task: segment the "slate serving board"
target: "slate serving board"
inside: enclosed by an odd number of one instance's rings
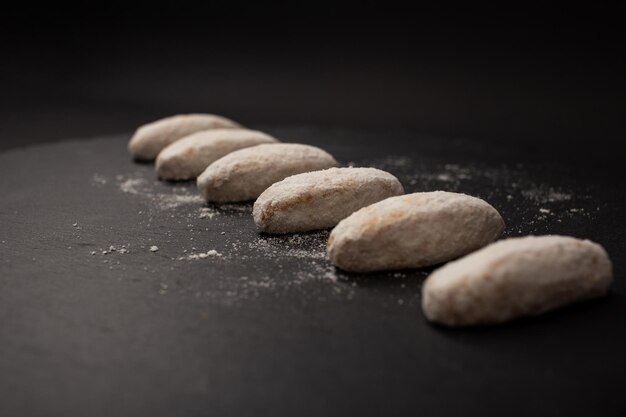
[[[420,287],[429,270],[405,271],[367,275],[347,274],[334,269],[325,258],[326,231],[282,237],[259,235],[253,226],[250,204],[206,206],[197,195],[194,184],[157,182],[151,165],[133,163],[126,152],[127,135],[73,141],[6,151],[0,155],[0,416],[15,416],[334,415],[438,415],[488,413],[498,410],[511,415],[612,415],[626,412],[623,384],[626,367],[626,313],[622,222],[625,198],[621,187],[575,176],[575,167],[557,163],[543,164],[505,147],[485,148],[464,140],[443,141],[406,132],[367,132],[300,127],[265,127],[267,131],[284,140],[323,146],[344,164],[382,167],[398,176],[408,192],[442,189],[464,192],[484,198],[500,210],[507,224],[506,236],[557,233],[589,238],[605,245],[614,262],[616,279],[609,297],[576,305],[540,317],[487,328],[452,330],[429,325],[420,314]]]

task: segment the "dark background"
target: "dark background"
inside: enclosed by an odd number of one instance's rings
[[[366,128],[402,128],[445,138],[457,137],[508,143],[537,155],[577,157],[582,161],[592,160],[607,169],[606,158],[617,160],[612,148],[624,137],[625,84],[621,24],[617,10],[561,7],[545,2],[539,7],[518,6],[498,9],[473,2],[471,7],[449,4],[437,7],[415,4],[412,9],[393,2],[333,3],[329,2],[263,3],[204,2],[201,7],[183,4],[96,4],[84,1],[71,7],[51,6],[24,6],[3,11],[0,29],[1,62],[0,71],[0,142],[3,147],[53,140],[133,131],[139,124],[173,113],[197,111],[224,114],[249,125],[281,125],[298,124]]]
[[[303,125],[309,142],[340,152],[346,161],[360,152],[369,157],[387,152],[386,133],[392,150],[411,149],[416,162],[423,153],[433,161],[448,162],[448,151],[464,163],[498,162],[502,154],[512,166],[518,161],[543,180],[567,177],[573,188],[594,185],[603,197],[586,204],[607,206],[601,225],[582,221],[573,228],[550,229],[594,238],[607,246],[617,266],[614,293],[608,300],[496,329],[458,332],[436,331],[411,317],[380,307],[380,294],[369,294],[368,303],[350,309],[339,303],[334,309],[313,305],[313,312],[270,301],[211,315],[213,327],[192,319],[196,306],[171,297],[168,306],[143,304],[144,295],[121,293],[129,288],[96,279],[81,285],[80,274],[97,277],[88,261],[70,254],[68,266],[42,275],[36,287],[28,282],[29,271],[49,264],[22,262],[21,275],[8,276],[6,312],[14,313],[5,330],[25,343],[4,346],[4,366],[18,376],[4,385],[27,388],[4,395],[25,408],[79,404],[102,413],[134,404],[141,410],[169,413],[160,403],[174,404],[202,416],[206,409],[182,396],[190,372],[218,369],[215,379],[222,382],[232,362],[259,398],[241,398],[235,388],[223,399],[227,412],[275,399],[285,410],[383,413],[385,406],[408,412],[413,393],[422,410],[479,411],[491,406],[520,415],[532,411],[588,415],[591,407],[623,414],[623,315],[621,213],[625,198],[606,182],[621,183],[626,89],[620,16],[616,10],[560,8],[547,2],[539,8],[520,7],[497,10],[489,7],[421,6],[411,10],[391,2],[362,2],[358,4],[205,2],[201,7],[182,4],[82,4],[72,7],[30,5],[5,9],[0,17],[0,150],[46,142],[131,132],[140,124],[179,112],[210,112],[226,115],[248,126],[274,126],[289,132],[291,125]],[[11,251],[34,247],[54,265],[58,252],[49,249],[84,210],[95,225],[110,212],[112,226],[142,238],[134,218],[119,219],[118,207],[137,203],[118,192],[114,200],[90,186],[85,194],[74,192],[85,177],[73,172],[95,172],[79,151],[62,163],[55,183],[57,157],[74,146],[65,143],[52,152],[47,164],[23,179],[30,189],[20,190],[7,180],[6,208],[27,194],[41,195],[44,205],[29,204],[18,212],[8,211],[3,236],[27,227],[33,232],[12,241]],[[99,172],[123,172],[131,162],[120,157],[126,137],[118,136],[83,146],[103,152],[96,165]],[[40,370],[30,361],[29,323],[54,323],[31,332],[69,357],[72,367],[61,361],[50,364],[43,350],[33,352],[44,364]],[[35,380],[33,391],[55,393],[69,386],[94,395],[30,398],[32,376],[51,371],[67,384]],[[91,323],[114,322],[112,334],[79,342],[98,331]],[[127,402],[115,403],[99,393],[129,388]],[[150,278],[140,276],[146,258],[137,257],[138,289],[150,288]],[[129,366],[126,341],[134,339],[139,370]],[[343,130],[370,133],[348,137],[349,149],[340,147]],[[86,196],[102,205],[102,214],[79,202]],[[309,401],[318,393],[332,393],[332,400]],[[334,374],[341,376],[337,389],[327,387]],[[38,242],[45,230],[50,233],[50,244]],[[385,283],[373,280],[367,284],[385,291]],[[210,344],[215,325],[224,331]],[[74,362],[75,351],[85,355],[85,362]],[[45,205],[61,199],[63,210]],[[19,172],[19,161],[12,161],[10,172]],[[362,136],[364,150],[352,148]],[[103,232],[96,230],[90,239],[97,241]],[[282,398],[287,383],[291,398]],[[139,386],[155,374],[154,383]],[[172,332],[157,329],[164,322]],[[400,146],[400,141],[424,141]],[[207,402],[220,392],[210,391]],[[446,375],[427,373],[435,368]]]

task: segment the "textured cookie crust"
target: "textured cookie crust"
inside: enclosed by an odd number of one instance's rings
[[[255,223],[261,232],[272,233],[291,233],[330,228],[358,209],[389,197],[402,194],[403,188],[398,179],[389,173],[373,168],[333,168],[325,170],[294,175],[274,184],[262,193],[254,204],[253,214]]]
[[[504,222],[497,210],[483,200],[463,194],[440,191],[410,194],[386,199],[356,212],[339,223],[333,230],[328,241],[328,255],[333,264],[345,270],[357,272],[367,272],[421,267],[441,263],[468,253],[481,247],[497,239],[504,229]]]
[[[129,142],[128,147],[129,151],[134,158],[138,160],[150,161],[155,159],[160,151],[170,144],[184,137],[196,132],[204,130],[223,128],[242,128],[239,124],[231,120],[224,117],[210,114],[183,114],[164,118],[148,124],[139,127]]]
[[[422,309],[428,320],[449,326],[464,326],[499,323],[519,317],[536,315],[576,301],[605,295],[612,281],[612,265],[606,252],[601,246],[590,241],[563,236],[522,237],[500,241],[454,262],[447,264],[430,275],[423,286]]]
[[[212,163],[198,178],[198,189],[208,202],[233,202],[254,200],[271,185],[288,177],[296,174],[326,169],[337,166],[337,161],[327,152],[314,146],[291,143],[287,144],[263,144],[233,152]]]
[[[198,132],[185,137],[171,144],[161,151],[156,160],[155,168],[159,178],[170,180],[183,180],[194,179],[204,171],[213,162],[234,151],[253,146],[266,143],[275,143],[278,139],[259,131],[244,129],[213,129]]]

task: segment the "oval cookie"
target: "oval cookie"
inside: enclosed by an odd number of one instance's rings
[[[198,178],[197,184],[201,193],[208,202],[234,202],[254,200],[265,190],[273,184],[295,174],[325,169],[337,166],[337,162],[328,152],[316,147],[307,145],[291,143],[287,144],[263,144],[233,152],[212,163]]]
[[[612,265],[605,250],[599,245],[590,241],[563,236],[530,236],[522,238],[511,238],[493,244],[454,262],[448,264],[432,273],[424,283],[422,305],[425,316],[431,321],[450,326],[462,326],[498,323],[524,316],[533,316],[579,300],[603,296],[612,282]]]
[[[129,142],[128,147],[129,151],[134,158],[138,160],[150,161],[155,159],[161,150],[172,143],[182,138],[198,131],[221,128],[240,128],[241,126],[237,123],[224,117],[210,114],[183,114],[164,118],[148,124],[139,127]]]
[[[290,233],[329,228],[358,209],[391,196],[402,194],[404,189],[397,178],[387,172],[372,168],[333,168],[325,170],[294,175],[274,184],[262,193],[254,204],[253,213],[255,223],[261,232],[272,233]]]
[[[329,237],[327,249],[330,260],[334,265],[347,271],[362,272],[414,268],[437,264],[464,255],[497,239],[504,229],[504,222],[497,210],[483,200],[463,194],[439,191],[410,194],[387,199],[360,210],[343,220],[334,228]]]
[[[195,133],[179,140],[165,148],[157,157],[155,167],[157,174],[161,179],[172,180],[183,180],[194,179],[204,171],[213,162],[234,151],[265,143],[274,143],[278,140],[260,131],[242,129],[215,129]]]

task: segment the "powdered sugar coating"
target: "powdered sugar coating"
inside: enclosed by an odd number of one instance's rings
[[[231,120],[221,116],[210,114],[186,114],[167,117],[139,127],[129,142],[128,147],[130,153],[135,159],[150,161],[155,159],[160,151],[170,144],[182,138],[198,131],[221,128],[241,128],[239,124]]]
[[[234,202],[254,200],[271,185],[287,177],[301,173],[320,170],[337,166],[337,161],[327,152],[317,147],[308,145],[290,143],[288,144],[262,144],[233,152],[212,163],[198,178],[198,188],[206,200],[210,202]]]
[[[262,193],[254,204],[253,213],[254,220],[260,232],[273,233],[291,233],[330,228],[358,209],[389,197],[399,195],[404,192],[402,185],[396,177],[384,171],[373,168],[330,168],[330,169],[294,175],[274,184]]]
[[[424,283],[422,305],[425,316],[431,321],[450,326],[461,326],[498,323],[524,316],[534,316],[573,302],[605,295],[612,281],[612,265],[606,252],[601,246],[593,242],[565,236],[530,236],[502,240],[454,262],[448,264],[432,273]]]
[[[170,180],[181,180],[194,179],[199,175],[211,164],[229,153],[245,148],[265,143],[275,143],[278,139],[259,131],[244,129],[213,129],[192,134],[177,141],[168,146],[160,152],[157,158],[155,168],[160,178]]]
[[[359,210],[340,222],[333,230],[328,241],[328,253],[332,263],[345,270],[357,272],[365,272],[422,267],[437,264],[464,255],[497,239],[504,230],[504,222],[497,210],[483,200],[465,194],[437,191],[433,192],[416,193],[390,198]]]

